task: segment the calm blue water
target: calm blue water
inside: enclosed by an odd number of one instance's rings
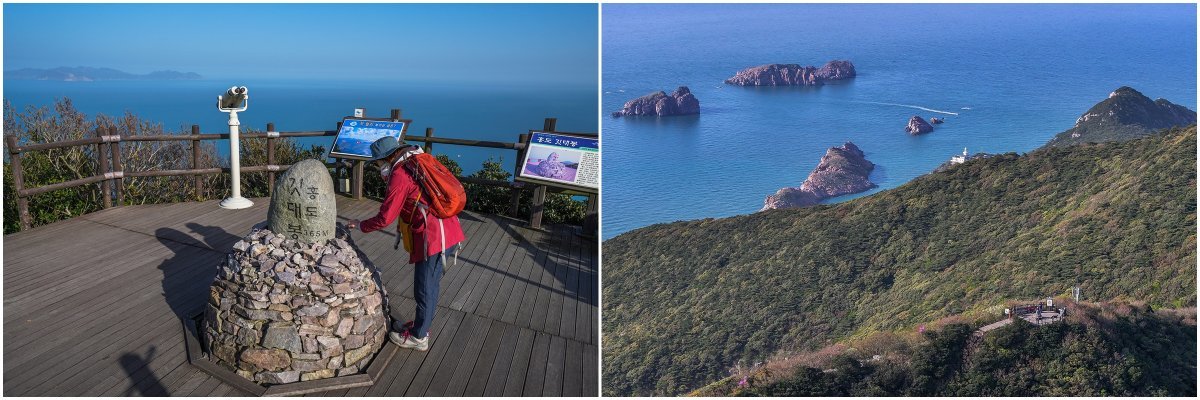
[[[342,117],[353,114],[353,108],[366,108],[367,117],[389,117],[391,108],[401,108],[403,118],[413,119],[408,134],[423,135],[426,127],[433,127],[435,136],[512,142],[531,129],[541,129],[545,117],[558,117],[557,130],[576,132],[597,132],[597,99],[594,86],[587,87],[424,84],[397,82],[282,80],[231,81],[202,80],[198,81],[125,81],[84,82],[4,81],[3,96],[21,111],[26,105],[51,106],[56,98],[69,97],[77,108],[90,116],[99,113],[118,116],[128,111],[142,118],[159,122],[169,131],[188,131],[191,124],[199,124],[203,133],[228,133],[227,115],[215,109],[216,96],[235,83],[250,87],[250,109],[239,114],[242,129],[265,130],[267,122],[274,122],[278,131],[334,130]],[[466,173],[476,171],[487,158],[503,158],[506,169],[511,170],[515,151],[439,144],[434,146],[436,154],[448,154],[458,161]],[[333,138],[301,138],[302,145],[318,144],[330,147]],[[227,157],[228,141],[218,141],[218,147]]]
[[[634,97],[686,84],[701,102],[701,116],[656,118],[604,118],[603,238],[655,223],[751,213],[761,208],[764,198],[781,187],[799,185],[829,147],[853,140],[878,167],[871,178],[880,188],[857,196],[893,188],[928,172],[966,147],[972,152],[1029,152],[1072,125],[1078,116],[1120,86],[1129,85],[1149,96],[1196,108],[1196,5],[814,5],[652,5],[604,4],[603,9],[602,107],[606,115]],[[770,63],[796,63],[819,66],[832,59],[851,59],[860,75],[847,83],[814,88],[745,88],[721,84],[741,68]],[[932,134],[912,138],[902,129],[911,115],[946,117]],[[959,114],[950,115],[879,103],[906,104]]]

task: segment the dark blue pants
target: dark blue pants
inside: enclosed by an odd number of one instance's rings
[[[444,272],[444,266],[442,261],[441,252],[430,256],[414,265],[414,296],[416,303],[416,313],[410,333],[417,338],[425,338],[428,334],[434,317],[440,289],[440,281]],[[454,253],[457,246],[456,244],[445,251],[448,256]]]

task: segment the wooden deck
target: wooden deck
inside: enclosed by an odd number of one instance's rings
[[[187,364],[181,320],[201,309],[216,270],[235,241],[265,219],[269,199],[255,199],[255,207],[243,210],[222,210],[216,201],[117,207],[3,237],[3,396],[245,396],[242,392]],[[465,211],[460,217],[468,239],[456,265],[446,268],[429,352],[400,350],[374,386],[315,394],[322,396],[500,396],[598,396],[598,306],[597,241],[582,239],[567,227],[552,227],[549,233],[524,229],[520,221]],[[358,246],[380,270],[392,303],[392,317],[404,322],[413,316],[412,269],[403,250],[393,250],[394,231],[353,235]],[[370,218],[378,209],[378,202],[338,197],[339,221]]]

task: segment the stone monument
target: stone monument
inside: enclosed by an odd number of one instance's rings
[[[320,243],[333,237],[336,217],[336,207],[332,179],[324,164],[314,159],[306,159],[295,164],[277,179],[275,188],[276,192],[272,197],[268,213],[268,229],[287,238],[305,243]]]
[[[331,177],[323,164],[315,160],[306,160],[295,164],[278,178],[271,201],[266,229],[256,229],[236,244],[219,270],[211,288],[200,331],[209,355],[216,364],[229,368],[242,377],[261,384],[281,384],[350,375],[361,372],[383,345],[389,324],[385,310],[386,294],[373,273],[360,259],[347,232],[335,225],[336,209]]]

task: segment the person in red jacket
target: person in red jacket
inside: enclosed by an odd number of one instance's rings
[[[426,351],[429,347],[429,331],[437,305],[441,278],[444,272],[445,254],[455,253],[458,244],[465,239],[457,216],[439,219],[426,209],[427,205],[421,195],[422,191],[411,175],[402,165],[410,156],[421,152],[421,147],[400,142],[392,137],[384,137],[372,143],[371,148],[375,164],[380,168],[381,174],[388,182],[387,193],[377,215],[361,222],[353,219],[346,224],[349,229],[360,227],[364,234],[389,226],[398,218],[411,228],[413,248],[409,255],[409,262],[415,264],[414,295],[416,303],[416,316],[413,320],[389,333],[389,339],[400,347]]]

